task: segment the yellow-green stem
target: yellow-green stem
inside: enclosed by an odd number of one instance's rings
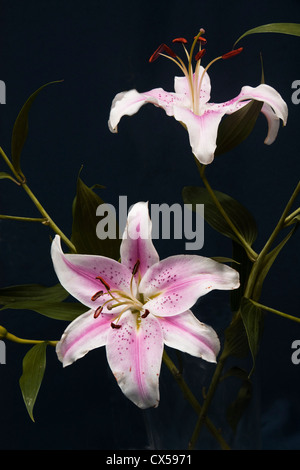
[[[198,415],[201,413],[202,408],[198,401],[193,394],[184,380],[181,374],[178,369],[170,358],[164,350],[163,357],[163,361],[170,371],[178,384],[184,396],[189,402]],[[227,443],[222,436],[220,432],[206,416],[204,420],[207,427],[210,432],[213,436],[219,443],[222,450],[231,450]]]

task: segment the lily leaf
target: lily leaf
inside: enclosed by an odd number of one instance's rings
[[[236,44],[243,38],[251,34],[262,33],[278,33],[297,36],[300,36],[300,24],[296,23],[269,23],[271,24],[266,24],[249,30],[239,37],[234,44],[233,48],[235,48]]]
[[[243,381],[236,398],[235,401],[231,403],[227,410],[226,416],[227,420],[234,432],[236,432],[238,424],[241,418],[251,399],[252,395],[252,383],[247,379]]]
[[[10,309],[27,310],[31,310],[48,317],[59,320],[70,321],[74,320],[76,317],[85,312],[87,308],[78,302],[63,302],[70,294],[59,284],[51,287],[47,287],[35,284],[12,286],[0,289],[0,305],[2,305],[0,311]]]
[[[78,177],[76,197],[73,204],[73,220],[71,241],[75,246],[78,253],[85,254],[103,255],[115,259],[119,259],[120,253],[119,249],[120,245],[120,242],[118,238],[114,239],[107,238],[102,240],[97,237],[96,230],[98,220],[96,216],[96,211],[98,206],[105,203],[102,199]]]
[[[41,385],[45,370],[46,364],[46,354],[47,342],[42,342],[34,346],[28,351],[23,360],[23,372],[19,382],[25,404],[30,417],[34,422],[33,414],[33,410],[39,390]]]
[[[245,140],[249,136],[252,131],[260,113],[263,103],[258,101],[253,100],[239,110],[225,117],[221,122],[218,129],[217,142],[217,146],[215,152],[215,156],[223,154],[231,150]]]
[[[235,357],[242,358],[246,357],[249,353],[249,345],[245,327],[242,320],[240,314],[236,314],[231,323],[225,331],[225,340],[224,347],[222,355],[225,357],[233,356]]]
[[[15,121],[12,133],[11,147],[12,163],[16,171],[22,176],[24,176],[21,170],[20,161],[21,154],[28,135],[28,115],[32,105],[34,101],[37,96],[43,89],[49,85],[62,82],[62,80],[47,83],[34,92],[27,100],[21,109]]]
[[[182,194],[184,203],[188,204],[192,204],[193,210],[196,210],[196,204],[204,204],[204,218],[214,229],[240,244],[240,242],[223,216],[215,205],[209,193],[205,188],[197,187],[184,187]],[[255,241],[257,234],[257,230],[256,223],[253,217],[247,209],[237,201],[231,197],[219,191],[214,191],[216,197],[232,222],[250,245]]]
[[[14,177],[12,177],[9,173],[5,172],[0,172],[0,179],[9,179],[13,181],[13,182],[17,182]]]
[[[0,288],[0,305],[12,304],[18,302],[45,302],[45,301],[49,303],[54,302],[59,302],[65,300],[70,294],[59,284],[49,287],[44,286],[39,284],[26,284],[24,285],[16,285],[3,288]]]
[[[298,222],[292,229],[278,245],[270,252],[265,256],[264,262],[258,277],[256,281],[255,286],[253,293],[254,298],[259,298],[260,296],[264,280],[277,257],[287,242],[294,233],[298,228]]]
[[[249,345],[252,356],[253,362],[253,366],[251,371],[249,375],[250,375],[254,372],[256,358],[263,329],[264,321],[264,316],[260,308],[255,305],[247,298],[243,298],[241,303],[241,307],[240,311],[244,326],[247,334],[248,340]]]

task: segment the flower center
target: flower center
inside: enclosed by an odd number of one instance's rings
[[[163,56],[173,61],[180,68],[187,80],[190,94],[190,107],[194,114],[201,115],[203,111],[201,111],[200,94],[205,74],[211,65],[218,60],[223,59],[227,59],[240,53],[243,49],[242,47],[238,49],[233,50],[214,59],[202,70],[200,68],[202,58],[207,50],[201,47],[206,44],[207,40],[201,36],[206,32],[202,27],[199,32],[195,37],[189,53],[186,48],[187,40],[181,37],[173,39],[172,43],[181,43],[187,58],[188,63],[186,66],[182,59],[168,46],[162,43],[152,55],[149,60],[150,63],[154,62],[159,56]],[[199,46],[198,50],[194,56],[196,64],[193,70],[192,59],[197,42]]]
[[[138,259],[132,271],[132,274],[130,282],[130,293],[115,289],[111,289],[108,283],[100,276],[96,277],[101,283],[105,289],[97,292],[91,297],[91,301],[95,301],[105,294],[109,296],[109,297],[101,306],[97,307],[94,313],[94,318],[97,318],[102,312],[105,306],[110,311],[116,308],[122,307],[120,312],[119,310],[110,326],[113,328],[121,328],[119,321],[123,313],[129,310],[136,315],[137,326],[139,326],[142,318],[146,318],[150,312],[144,308],[144,297],[142,293],[139,293],[138,287],[141,279],[139,269],[140,262]],[[136,275],[138,279],[136,295],[133,291],[133,282]]]

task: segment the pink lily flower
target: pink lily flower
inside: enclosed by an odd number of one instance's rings
[[[151,239],[151,221],[149,216],[147,203],[141,202],[134,205],[129,213],[127,222],[120,248],[121,262],[102,256],[73,254],[63,254],[60,244],[60,237],[56,236],[52,244],[51,251],[54,267],[60,282],[65,289],[88,308],[87,312],[76,318],[66,329],[57,345],[56,351],[59,359],[65,367],[87,354],[90,350],[105,346],[109,365],[123,393],[140,408],[156,407],[159,402],[159,377],[164,345],[177,349],[210,362],[215,362],[220,346],[217,334],[211,327],[200,322],[190,310],[198,298],[215,289],[224,290],[239,288],[239,274],[230,267],[207,258],[195,255],[172,256],[161,261]]]
[[[288,114],[287,105],[278,92],[270,86],[261,83],[258,87],[244,86],[238,96],[228,101],[221,103],[210,103],[211,83],[207,71],[214,62],[221,59],[227,59],[240,53],[242,48],[234,50],[214,59],[204,69],[200,64],[206,49],[201,49],[202,45],[207,41],[201,36],[204,31],[202,29],[194,41],[189,54],[185,46],[187,42],[185,38],[176,38],[172,42],[182,42],[188,61],[188,67],[184,64],[183,60],[171,49],[163,43],[154,53],[148,61],[153,62],[160,56],[167,57],[177,64],[185,76],[175,77],[174,84],[175,93],[166,91],[161,88],[156,88],[144,93],[140,93],[135,89],[119,93],[115,97],[112,103],[108,124],[111,131],[116,133],[120,119],[125,115],[133,116],[145,103],[151,103],[163,109],[168,116],[172,116],[186,128],[193,154],[203,165],[213,162],[219,125],[223,116],[231,114],[243,107],[252,100],[263,102],[262,111],[268,122],[268,133],[264,142],[269,145],[275,141],[279,128],[280,118],[286,125]],[[196,65],[194,71],[192,67],[192,57],[196,42],[200,42],[199,50],[195,55]]]

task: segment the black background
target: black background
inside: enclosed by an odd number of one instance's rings
[[[206,61],[230,50],[235,40],[250,28],[273,22],[299,22],[299,0],[273,1],[170,1],[158,2],[79,0],[17,1],[0,0],[0,79],[6,83],[6,104],[0,108],[0,145],[9,154],[12,127],[19,110],[30,94],[42,85],[51,81],[63,79],[63,83],[49,87],[40,94],[31,110],[29,134],[21,163],[30,187],[64,232],[69,236],[71,228],[71,207],[75,192],[78,172],[83,164],[81,176],[87,185],[100,184],[107,187],[100,195],[117,208],[119,195],[127,195],[129,205],[141,200],[151,203],[182,203],[181,193],[183,186],[200,184],[185,130],[161,110],[149,105],[142,108],[136,116],[122,119],[117,136],[109,132],[107,122],[112,99],[120,91],[134,88],[142,92],[159,86],[173,92],[173,77],[180,72],[170,61],[161,59],[151,65],[147,60],[161,42],[171,43],[173,37],[184,36],[191,40],[202,26],[206,29],[207,46]],[[18,385],[26,347],[7,342],[7,363],[0,366],[1,400],[0,449],[104,449],[185,448],[195,423],[193,415],[182,404],[181,394],[164,366],[161,375],[161,403],[158,409],[141,412],[121,394],[107,366],[104,348],[94,351],[70,367],[63,370],[52,349],[48,351],[45,377],[34,409],[35,423],[29,420]],[[292,81],[299,79],[299,56],[300,38],[273,34],[247,36],[240,44],[244,46],[244,52],[234,59],[216,63],[210,70],[213,102],[225,101],[237,95],[243,85],[257,86],[260,81],[262,52],[266,82],[279,91],[289,107],[288,123],[272,146],[262,144],[267,132],[266,120],[261,116],[251,136],[232,152],[217,158],[207,171],[211,186],[237,199],[255,215],[260,231],[255,247],[259,249],[269,236],[299,179],[299,129],[300,107],[292,103]],[[236,444],[238,448],[295,449],[300,448],[299,367],[291,362],[291,343],[300,337],[300,326],[269,313],[267,319],[255,377],[257,395],[247,419],[255,417],[250,436],[247,426],[245,443]],[[53,285],[56,281],[49,254],[49,230],[39,225],[0,221],[1,286],[26,283]],[[281,253],[267,279],[261,301],[268,305],[293,315],[299,315],[299,239],[298,232]],[[65,322],[51,321],[35,313],[10,310],[1,312],[1,324],[16,335],[33,338],[58,339],[66,326]],[[24,192],[8,180],[1,180],[0,212],[12,215],[39,216]],[[226,317],[227,296],[216,291],[200,301],[199,317],[221,333]],[[231,256],[231,242],[205,226],[204,256]],[[172,242],[156,240],[155,244],[162,258],[184,252],[185,239]],[[187,375],[191,383],[199,387],[197,369],[205,375],[213,370],[186,357]],[[215,448],[210,437],[203,435],[200,448]],[[6,171],[4,163],[0,163],[0,171]]]

